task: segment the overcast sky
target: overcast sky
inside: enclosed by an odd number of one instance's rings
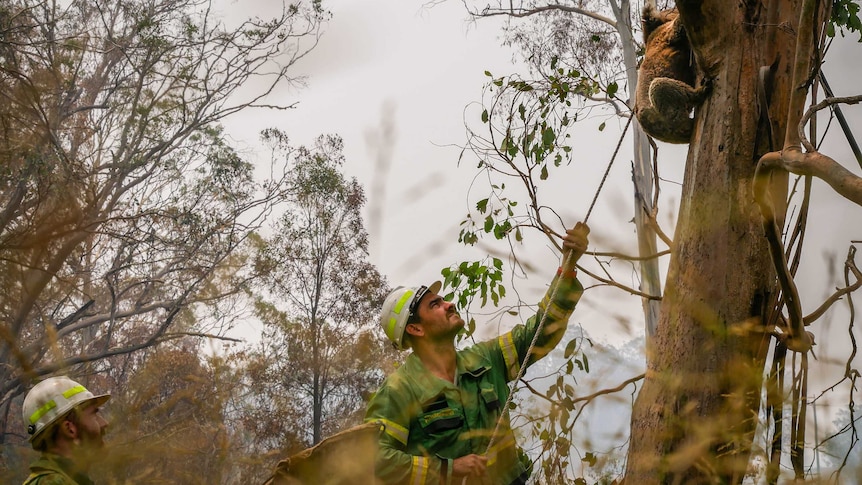
[[[498,20],[468,21],[461,1],[449,1],[428,9],[421,0],[335,0],[324,2],[334,15],[316,49],[295,66],[294,74],[307,76],[306,88],[281,90],[272,97],[279,103],[299,102],[296,109],[286,112],[244,113],[227,121],[228,133],[253,147],[259,130],[274,125],[286,130],[294,144],[310,144],[319,133],[336,133],[345,139],[346,173],[357,178],[368,192],[367,225],[371,238],[371,260],[394,286],[419,284],[440,278],[440,268],[461,261],[482,259],[488,248],[470,248],[457,243],[460,222],[474,203],[486,194],[468,191],[477,173],[475,160],[468,154],[459,166],[460,145],[465,144],[465,116],[477,125],[486,70],[498,76],[518,70],[510,48],[500,46],[501,24]],[[548,202],[560,212],[567,227],[582,219],[599,184],[624,122],[609,118],[609,112],[584,124],[583,143],[571,175],[557,180],[558,189]],[[631,219],[630,155],[620,155],[611,177],[623,182],[607,184],[591,218],[594,243],[605,242],[604,248],[635,252],[633,227],[618,219]],[[579,311],[584,323],[596,322],[590,334],[604,338],[619,331],[640,315],[639,302],[604,309],[593,299],[583,302]],[[528,302],[540,298],[558,264],[558,252],[539,236],[531,243],[527,262],[535,269],[534,277],[522,283],[521,294]],[[253,13],[255,2],[246,1],[226,5],[229,15]],[[390,153],[388,170],[381,170],[381,153]],[[393,128],[393,137],[381,141],[387,121]],[[599,309],[602,318],[587,318],[589,309]],[[664,175],[673,180],[680,180],[671,166]],[[608,121],[608,128],[600,133],[595,127],[602,121]],[[681,171],[684,150],[678,157],[676,168]],[[615,218],[617,222],[603,227],[600,221]],[[624,331],[625,340],[636,336]]]
[[[456,167],[459,150],[451,146],[465,140],[463,117],[465,106],[479,98],[486,70],[511,71],[511,54],[495,39],[500,30],[493,24],[468,26],[460,1],[429,8],[416,1],[336,0],[324,2],[334,15],[316,49],[297,64],[293,74],[307,75],[307,87],[300,90],[283,90],[274,96],[278,102],[299,101],[296,110],[233,118],[228,124],[231,133],[253,141],[260,129],[274,124],[288,132],[294,144],[309,144],[321,133],[339,134],[345,141],[346,172],[360,180],[369,195],[368,229],[372,234],[372,260],[393,284],[411,284],[438,274],[441,264],[434,258],[413,259],[419,251],[427,251],[430,244],[438,241],[453,250],[464,252],[457,244],[458,216],[465,212],[467,186],[473,174]],[[391,169],[382,173],[379,165],[381,154],[391,153]],[[381,140],[387,120],[393,128],[391,138]],[[371,216],[373,207],[381,211]],[[244,11],[250,2],[242,1]]]
[[[253,149],[259,130],[274,125],[286,131],[294,144],[309,144],[321,133],[339,134],[345,141],[346,174],[357,177],[368,192],[367,225],[371,238],[371,260],[393,285],[423,283],[439,277],[440,268],[458,261],[479,259],[487,252],[457,244],[458,224],[478,195],[467,195],[476,170],[473,159],[458,165],[459,147],[465,140],[464,116],[476,116],[487,69],[498,76],[516,71],[511,50],[501,46],[499,21],[468,22],[461,1],[453,0],[426,9],[422,0],[325,0],[324,5],[334,14],[317,48],[297,65],[294,75],[307,75],[307,88],[284,90],[274,93],[273,102],[299,102],[297,108],[288,112],[240,114],[225,123],[230,134]],[[841,281],[841,265],[850,241],[862,239],[862,209],[834,194],[824,183],[816,179],[804,257],[797,281],[802,292],[803,313],[810,313]],[[622,123],[615,120],[602,133],[586,122],[577,144],[579,153],[567,178],[560,181],[555,200],[567,226],[583,218],[616,143]],[[631,142],[627,140],[590,220],[593,248],[635,252],[630,182]],[[583,325],[592,336],[618,344],[641,335],[643,323],[638,300],[600,289],[585,297],[572,322]],[[845,364],[829,356],[847,356],[846,306],[817,328],[819,365],[814,365],[813,376],[834,380]],[[825,71],[837,96],[856,94],[862,73],[858,44],[850,38],[838,44],[829,55]],[[670,222],[679,204],[677,183],[681,181],[685,150],[661,144],[660,171],[664,180],[661,221],[669,234],[674,230]],[[529,280],[522,296],[539,298],[557,264],[555,251],[539,238],[531,249],[536,277]],[[826,154],[842,161],[853,173],[860,173],[839,130],[833,129]],[[249,15],[276,2],[223,0],[228,15]],[[861,108],[844,107],[854,129],[862,133]],[[383,137],[387,121],[393,128],[391,138]],[[386,171],[381,168],[381,159],[392,162]]]
[[[368,192],[367,227],[371,235],[371,260],[393,285],[422,283],[439,276],[439,269],[454,262],[479,259],[487,252],[457,244],[458,224],[481,194],[467,192],[476,173],[473,159],[458,164],[459,148],[465,141],[465,115],[475,123],[487,69],[499,76],[517,70],[511,49],[500,45],[501,23],[495,20],[468,22],[462,2],[453,0],[428,8],[423,0],[326,0],[325,5],[333,15],[317,48],[295,66],[294,74],[307,76],[307,86],[301,89],[284,89],[273,94],[273,102],[299,102],[296,109],[285,112],[248,112],[227,120],[228,133],[254,148],[259,130],[274,125],[286,131],[294,144],[310,144],[319,134],[334,133],[344,137],[347,173],[361,182]],[[818,305],[828,289],[839,285],[838,274],[823,270],[828,257],[843,261],[850,239],[862,239],[858,224],[840,223],[860,220],[860,208],[836,196],[823,182],[814,180],[816,203],[812,205],[805,256],[800,274],[811,273],[799,281],[806,313]],[[586,122],[576,143],[580,150],[555,195],[566,225],[571,226],[585,215],[617,140],[622,124],[614,119],[602,133]],[[593,247],[634,252],[630,176],[630,141],[626,142],[591,217]],[[638,303],[599,309],[593,297],[584,302],[578,313],[593,334],[605,338],[622,333],[624,339],[636,336],[642,326],[628,320],[641,318]],[[684,148],[661,144],[659,171],[664,179],[661,222],[668,233],[672,233],[685,154]],[[840,61],[859,58],[856,39],[846,39],[830,52],[825,70],[837,95],[852,95],[862,72],[861,64]],[[277,2],[222,0],[226,14],[233,16],[265,13]],[[536,276],[548,274],[556,267],[556,252],[538,238],[534,248]],[[839,130],[833,129],[827,154],[849,162],[848,168],[859,173]],[[540,296],[547,282],[544,277],[529,282],[530,291]],[[861,115],[858,106],[844,107],[852,122]],[[393,126],[391,139],[380,141],[387,121]],[[388,152],[391,166],[381,171],[380,157]],[[833,342],[820,340],[822,352]]]

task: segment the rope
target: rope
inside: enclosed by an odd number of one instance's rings
[[[546,309],[540,320],[536,331],[528,348],[525,356],[523,360],[523,364],[519,366],[519,371],[514,381],[513,388],[509,394],[499,417],[484,454],[487,455],[494,444],[501,424],[508,411],[515,392],[514,386],[521,380],[527,367],[528,362],[537,342],[539,336],[542,332],[546,319],[548,313]],[[591,203],[583,222],[586,223],[608,176],[612,165],[620,149],[622,142],[634,116],[631,116],[628,120],[624,129],[620,137],[614,152],[603,177]],[[559,286],[559,278],[551,290],[549,302],[554,302]],[[566,255],[561,267],[566,267],[571,257],[571,250]]]
[[[517,383],[523,376],[528,364],[529,358],[533,351],[543,327],[548,313],[546,309],[541,318],[537,329],[529,346],[522,364],[516,377],[513,382]],[[501,413],[501,415],[497,422],[493,433],[484,454],[487,455],[493,445],[501,424],[506,413],[508,413],[509,406],[515,393],[513,388],[508,397]],[[550,302],[554,301],[557,292],[559,288],[559,279],[552,289],[550,298]],[[566,256],[563,266],[566,266],[571,256],[571,251]]]
[[[633,114],[629,118],[619,139],[617,145],[597,190],[590,205],[583,222],[586,223],[595,205],[599,195],[608,176],[611,168],[619,151],[619,150],[634,116]]]

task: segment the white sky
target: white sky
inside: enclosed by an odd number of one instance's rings
[[[417,278],[435,278],[442,266],[437,258],[450,249],[463,254],[457,243],[459,216],[466,211],[466,191],[472,172],[455,167],[459,149],[441,147],[464,142],[463,112],[466,105],[479,98],[485,70],[511,71],[511,54],[494,38],[500,30],[492,25],[468,26],[459,1],[429,9],[414,1],[336,0],[324,2],[334,15],[316,49],[297,64],[294,73],[308,76],[306,89],[277,92],[274,102],[300,102],[296,109],[275,114],[261,113],[231,119],[227,124],[231,133],[253,143],[261,129],[274,124],[286,131],[294,144],[309,144],[321,133],[339,134],[345,141],[346,172],[364,185],[370,200],[366,212],[379,205],[382,217],[369,219],[367,228],[372,235],[372,261],[395,284],[418,284]],[[382,123],[388,118],[394,126],[394,143],[382,145],[392,151],[391,171],[381,172],[378,167]],[[385,194],[373,194],[374,188],[383,186]],[[437,241],[445,244],[437,248],[428,245]],[[243,11],[250,2],[243,1]]]
[[[367,227],[372,236],[371,260],[393,285],[421,283],[438,277],[441,267],[458,261],[479,259],[487,252],[457,244],[458,223],[481,194],[468,196],[468,188],[476,172],[472,158],[458,166],[459,145],[465,143],[464,113],[476,118],[486,69],[499,76],[516,70],[510,48],[500,46],[500,22],[491,20],[469,23],[461,2],[453,0],[427,9],[423,0],[326,0],[325,5],[334,14],[317,48],[295,66],[294,74],[307,76],[307,88],[281,90],[273,95],[272,102],[299,103],[296,109],[285,112],[246,112],[226,121],[229,134],[254,148],[260,130],[274,125],[286,131],[294,144],[310,144],[319,134],[334,133],[344,138],[347,174],[357,177],[369,194]],[[800,279],[804,310],[809,313],[824,295],[824,287],[837,286],[839,281],[826,282],[821,267],[827,254],[834,254],[842,262],[850,239],[862,240],[862,229],[840,221],[859,221],[860,208],[831,193],[822,181],[814,180],[815,192],[826,200],[812,205],[808,236],[812,243],[805,260],[820,277]],[[581,150],[556,195],[567,226],[583,218],[615,145],[620,125],[612,122],[601,134],[587,124],[582,131]],[[593,247],[634,251],[634,230],[626,221],[632,217],[630,187],[630,141],[626,141],[591,218]],[[853,94],[862,66],[839,60],[858,57],[858,44],[852,38],[838,44],[829,57],[847,74],[837,76],[827,63],[826,72],[837,95]],[[663,144],[659,168],[663,179],[680,181],[685,150]],[[277,2],[223,0],[227,15],[266,14]],[[388,118],[394,126],[394,143],[383,145],[391,150],[391,168],[387,171],[378,170],[381,126]],[[537,239],[537,277],[555,269],[555,252]],[[826,153],[844,162],[850,170],[859,171],[837,129],[831,131],[837,142]],[[675,213],[679,198],[673,184],[664,184],[662,208],[667,217]],[[851,121],[862,114],[857,106],[844,107]],[[613,333],[609,325],[596,325],[596,333]],[[533,289],[540,294],[546,279],[539,278]],[[640,317],[636,301],[628,318]],[[820,338],[821,352],[831,343]],[[370,214],[373,207],[380,207],[379,216]],[[674,227],[665,220],[665,230],[670,233]]]
[[[294,144],[310,144],[318,134],[338,134],[345,140],[346,174],[357,177],[369,195],[367,227],[371,237],[371,260],[393,285],[423,283],[439,277],[441,267],[460,261],[481,259],[487,252],[457,244],[458,223],[480,196],[467,194],[476,170],[472,158],[458,166],[459,145],[465,143],[464,108],[480,99],[487,69],[499,76],[516,70],[510,48],[501,47],[499,21],[468,22],[461,1],[452,0],[428,9],[422,0],[325,0],[325,6],[334,14],[318,47],[297,65],[294,74],[308,76],[306,89],[275,92],[272,102],[300,102],[295,110],[274,113],[262,112],[244,113],[225,122],[229,134],[254,148],[259,130],[273,125],[286,131]],[[850,240],[862,240],[861,208],[833,194],[823,182],[814,180],[816,200],[811,209],[805,255],[797,280],[802,292],[803,313],[810,313],[834,287],[842,285],[840,270]],[[612,121],[603,133],[585,124],[579,157],[561,181],[555,200],[569,227],[584,216],[615,145],[622,124]],[[590,221],[594,248],[635,252],[635,235],[631,223],[631,142],[627,139]],[[623,304],[620,292],[601,289],[588,293],[573,319],[595,337],[619,343],[642,334],[642,317],[638,300],[631,298]],[[816,328],[819,363],[812,366],[812,377],[834,381],[844,366],[830,355],[847,355],[846,310],[834,313],[832,327]],[[858,94],[858,79],[862,78],[862,63],[840,61],[859,58],[859,47],[853,38],[835,47],[825,70],[836,96]],[[542,239],[535,239],[532,251],[535,273],[521,296],[539,298],[556,266],[556,255]],[[680,182],[685,150],[661,144],[659,169],[663,178]],[[824,151],[855,173],[860,173],[836,125],[832,132],[834,144]],[[676,213],[678,186],[663,184],[664,229],[671,235],[673,230],[668,218]],[[223,0],[229,15],[249,15],[276,2]],[[862,133],[862,108],[850,106],[844,109],[857,133]],[[380,134],[387,119],[394,125],[394,143],[379,143]],[[381,146],[391,151],[391,168],[380,171]],[[831,278],[823,264],[830,255],[837,258]],[[468,115],[479,116],[475,108]]]
[[[423,1],[355,0],[334,0],[325,2],[334,15],[316,49],[296,65],[295,75],[307,75],[308,87],[281,91],[273,95],[272,102],[299,102],[297,109],[285,112],[243,113],[225,122],[229,134],[253,146],[261,129],[275,125],[286,131],[294,144],[310,144],[318,134],[335,133],[345,139],[346,172],[361,181],[369,196],[367,228],[371,237],[371,260],[393,285],[415,285],[439,278],[440,268],[461,261],[482,259],[488,250],[463,246],[457,242],[460,220],[484,193],[467,194],[476,172],[476,162],[467,154],[459,167],[460,145],[465,143],[465,115],[477,122],[483,85],[488,81],[485,70],[501,76],[515,71],[512,50],[500,45],[501,23],[495,19],[469,23],[461,1],[450,1],[426,9]],[[616,119],[601,134],[595,127],[603,118],[585,126],[577,167],[570,167],[573,178],[560,178],[553,205],[563,216],[567,227],[584,217],[619,136]],[[622,153],[591,217],[594,242],[605,241],[606,248],[634,250],[634,229],[625,222],[604,228],[596,221],[618,214],[631,219],[630,155]],[[527,302],[540,297],[557,265],[557,252],[540,238],[534,239],[535,275],[525,291]],[[380,137],[386,119],[394,125],[394,144],[382,144],[391,150],[391,166],[386,172],[379,169]],[[255,2],[231,3],[230,15],[254,12]],[[604,323],[589,331],[593,336],[612,333],[620,328]],[[632,302],[631,315],[613,318],[627,320],[640,314],[639,302]],[[581,313],[596,304],[584,301]]]

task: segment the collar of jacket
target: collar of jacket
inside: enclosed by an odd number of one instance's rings
[[[411,353],[407,358],[402,368],[404,373],[412,378],[418,384],[417,389],[421,391],[418,401],[425,402],[438,396],[446,389],[458,389],[457,385],[440,378],[432,374],[415,354]],[[482,355],[468,349],[456,351],[456,383],[462,382],[465,375],[476,379],[492,369],[492,364]]]
[[[85,474],[75,471],[74,463],[67,458],[51,453],[43,452],[39,458],[30,467],[32,474],[41,475],[39,471],[46,472],[59,473],[73,480],[80,485],[92,485],[93,481]]]

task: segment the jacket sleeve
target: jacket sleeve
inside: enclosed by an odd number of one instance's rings
[[[533,339],[541,323],[542,331],[537,340],[527,365],[530,365],[546,355],[557,346],[566,331],[569,319],[583,292],[583,288],[579,281],[573,276],[558,275],[553,280],[547,292],[539,304],[538,312],[527,320],[526,324],[516,326],[510,331],[498,337],[498,344],[502,353],[506,368],[507,380],[510,381],[516,378]]]
[[[385,485],[405,484],[430,485],[451,484],[452,460],[433,456],[413,455],[406,452],[409,434],[411,409],[416,405],[411,403],[408,395],[403,395],[390,383],[386,383],[371,399],[366,413],[365,422],[375,422],[381,426],[381,430],[375,464],[375,475]]]

